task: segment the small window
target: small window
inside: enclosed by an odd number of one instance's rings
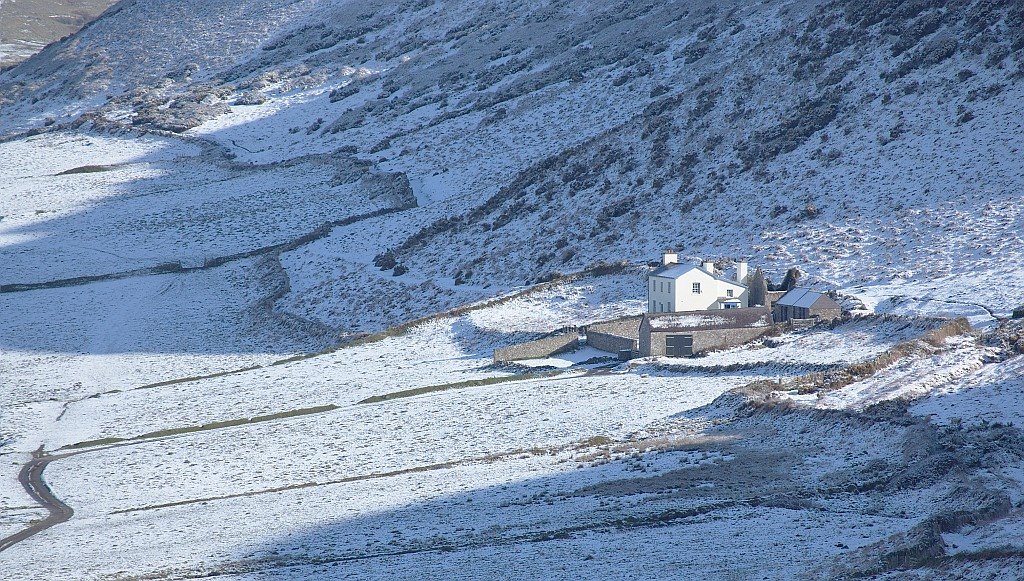
[[[668,283],[668,292],[671,293],[672,291],[672,283],[670,280]]]
[[[726,292],[727,297],[731,298],[734,297],[734,290],[730,289],[729,288]]]
[[[665,290],[664,285],[664,281],[661,281],[660,284],[660,292],[664,292]]]
[[[695,294],[700,294],[701,292],[701,283],[695,281],[692,285],[692,292]]]

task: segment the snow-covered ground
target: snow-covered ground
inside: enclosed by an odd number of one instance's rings
[[[383,565],[401,578],[424,570],[440,576],[449,567],[490,576],[497,561],[539,550],[519,571],[534,578],[552,566],[563,573],[634,571],[659,576],[670,570],[684,574],[702,571],[704,554],[729,556],[715,575],[755,572],[766,555],[789,564],[768,576],[780,579],[895,536],[920,521],[910,507],[942,493],[942,485],[918,487],[890,497],[845,495],[749,503],[754,496],[800,498],[803,478],[815,483],[847,478],[845,462],[871,467],[904,447],[900,424],[852,424],[838,431],[791,412],[764,424],[737,416],[728,400],[715,400],[732,388],[825,363],[843,364],[863,360],[894,344],[920,335],[930,325],[895,319],[870,319],[773,338],[775,347],[748,347],[712,354],[674,372],[652,371],[646,365],[457,387],[373,404],[357,403],[372,395],[510,375],[490,368],[490,343],[465,339],[475,332],[516,338],[537,310],[565,313],[566,297],[589,297],[609,280],[576,281],[520,299],[421,324],[402,334],[300,360],[212,378],[114,392],[46,408],[52,417],[14,435],[12,459],[22,457],[35,442],[68,455],[47,468],[47,483],[76,511],[75,518],[5,552],[5,568],[33,567],[44,576],[102,576],[124,571],[160,577],[219,572],[248,578],[315,577],[326,572],[367,574]],[[27,511],[10,483],[5,500],[12,530],[39,511]],[[331,405],[306,414],[231,425],[235,420]],[[124,442],[58,450],[61,446],[105,438],[130,438]],[[753,552],[750,540],[767,535],[780,540]],[[771,470],[785,470],[788,476],[765,488]],[[744,371],[724,372],[714,367],[742,363]],[[588,352],[558,357],[573,364]],[[45,562],[38,559],[38,549],[51,551]],[[668,562],[652,557],[667,550]]]
[[[867,360],[900,342],[919,337],[932,323],[910,319],[863,318],[843,323],[832,329],[812,328],[802,331],[791,332],[759,341],[751,345],[709,353],[699,358],[685,359],[658,357],[653,359],[660,368],[683,371],[690,369],[708,368],[743,365],[773,365],[783,368],[790,366],[797,368],[840,366]],[[649,360],[637,360],[642,364]]]
[[[765,386],[866,361],[934,325],[913,317],[963,317],[987,331],[1024,301],[1021,128],[1024,10],[1017,2],[976,0],[938,8],[922,3],[532,1],[179,0],[119,3],[107,16],[0,76],[0,534],[11,534],[44,516],[16,479],[35,449],[54,454],[44,479],[75,511],[73,518],[2,551],[0,578],[314,578],[327,576],[600,578],[829,578],[871,575],[968,576],[1015,573],[994,548],[1021,550],[1021,358],[967,334],[932,345],[841,389],[760,397]],[[791,333],[699,358],[588,366],[592,349],[506,366],[492,364],[493,350],[555,330],[643,312],[645,262],[674,247],[686,260],[746,257],[776,282],[790,266],[803,269],[803,284],[840,291],[872,313],[898,315]],[[613,274],[560,279],[602,262],[634,264]]]
[[[1024,425],[1024,360],[1024,356],[1017,356],[1005,361],[989,365],[959,381],[949,382],[934,390],[925,398],[918,400],[911,409],[915,414],[929,417],[939,424],[948,424],[953,418],[966,422],[986,421],[993,423]]]

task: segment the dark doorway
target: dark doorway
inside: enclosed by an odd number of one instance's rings
[[[693,339],[692,335],[666,335],[666,355],[670,357],[687,357],[693,355]]]

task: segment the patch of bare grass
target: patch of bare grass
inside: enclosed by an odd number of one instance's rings
[[[378,403],[395,399],[411,397],[444,391],[491,385],[516,381],[524,381],[551,377],[565,373],[559,370],[527,374],[493,377],[442,384],[409,389],[369,397],[356,403],[359,404],[367,404]]]
[[[328,412],[339,408],[333,404],[298,409],[246,418],[240,418],[218,421],[200,425],[164,429],[150,432],[128,438],[111,437],[85,441],[63,446],[61,450],[71,450],[140,441],[214,430],[285,419],[302,416]]]

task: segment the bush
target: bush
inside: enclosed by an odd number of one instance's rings
[[[390,249],[376,256],[373,260],[373,264],[382,270],[382,271],[389,270],[397,266],[397,262],[393,250]]]
[[[340,88],[334,89],[329,93],[329,101],[332,103],[337,102],[353,95],[359,92],[359,88],[355,83],[351,83]]]
[[[268,99],[265,95],[257,91],[252,91],[241,94],[234,102],[233,105],[259,105],[265,103]]]

